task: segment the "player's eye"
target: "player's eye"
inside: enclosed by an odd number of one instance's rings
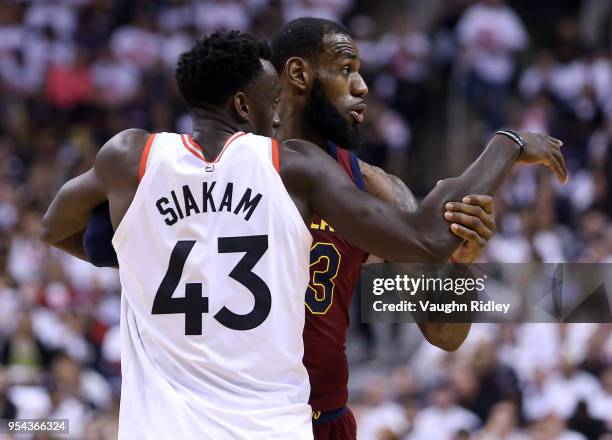
[[[347,65],[348,66],[344,66],[342,70],[345,75],[348,75],[351,71],[351,67]]]

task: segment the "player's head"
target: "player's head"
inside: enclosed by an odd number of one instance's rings
[[[277,74],[270,61],[270,50],[267,44],[246,33],[233,31],[225,33],[217,32],[196,42],[194,46],[179,57],[175,77],[180,92],[193,114],[200,110],[220,112],[234,123],[248,131],[269,136],[271,132],[275,105],[279,98],[280,86]]]
[[[304,101],[303,121],[308,129],[316,130],[319,135],[335,142],[345,148],[357,148],[361,143],[358,126],[362,122],[365,109],[364,99],[369,90],[359,72],[360,65],[359,52],[348,30],[342,25],[329,20],[314,18],[299,18],[287,24],[272,39],[272,61],[280,76],[283,88],[283,97],[281,105],[281,114],[289,106],[294,106],[298,99]]]

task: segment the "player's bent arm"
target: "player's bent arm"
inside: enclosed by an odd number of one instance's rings
[[[425,210],[419,210],[419,205],[411,191],[398,177],[388,174],[379,168],[360,161],[359,163],[365,187],[367,192],[403,211],[410,212],[414,212],[418,210],[418,213],[426,215],[436,215],[438,210],[427,213]],[[456,234],[449,234],[448,222],[444,231],[447,234],[441,237],[433,225],[425,230],[428,235],[432,235],[432,242],[441,246],[439,247],[447,247],[447,243],[439,240],[444,237],[448,242],[450,236],[454,244]],[[430,197],[436,195],[439,201],[440,213],[444,212],[440,209],[453,195],[451,191],[440,191],[436,194],[430,194]],[[460,186],[462,181],[469,183],[469,175],[463,175],[459,178],[454,179]],[[438,198],[441,196],[447,196],[446,200]],[[446,261],[446,258],[442,258],[437,262]],[[469,228],[470,224],[468,223],[464,225]],[[447,187],[450,182],[446,182]],[[437,222],[437,227],[441,223]],[[434,240],[437,236],[438,240]]]
[[[371,194],[382,200],[395,206],[402,211],[413,212],[418,208],[418,204],[413,194],[401,179],[363,161],[359,161],[359,164],[366,189]],[[418,323],[419,328],[427,341],[433,345],[445,351],[454,351],[458,349],[466,339],[471,327],[471,323]]]
[[[560,150],[563,142],[543,134],[522,133],[524,148],[521,152],[518,144],[504,135],[497,134],[491,140],[484,151],[475,162],[470,165],[459,177],[442,181],[428,194],[419,207],[416,213],[419,220],[430,219],[429,227],[423,232],[427,234],[428,247],[432,255],[439,257],[437,261],[446,261],[452,254],[463,239],[452,233],[441,220],[443,207],[446,202],[457,200],[462,200],[464,195],[473,194],[492,195],[508,174],[514,163],[535,164],[541,164],[552,170],[563,184],[567,181],[567,170],[563,156]],[[474,222],[471,226],[478,226]]]
[[[446,261],[463,241],[462,237],[452,234],[443,216],[445,203],[462,199],[465,194],[493,194],[518,160],[522,163],[542,164],[554,171],[562,182],[567,182],[567,170],[560,149],[562,142],[545,135],[525,133],[523,148],[506,136],[499,134],[493,137],[480,157],[458,177],[441,181],[427,196],[415,213],[404,213],[375,198],[356,189],[353,183],[334,160],[308,142],[297,140],[285,141],[280,150],[288,163],[284,164],[281,156],[281,178],[298,204],[305,203],[309,206],[298,206],[303,215],[308,208],[324,217],[338,232],[355,245],[369,252],[395,262],[417,262],[422,263]]]
[[[431,254],[426,235],[420,233],[427,225],[414,214],[402,212],[390,205],[358,189],[336,162],[318,148],[304,141],[293,140],[284,142],[280,162],[283,181],[292,194],[298,194],[297,201],[305,201],[307,210],[320,214],[337,232],[356,246],[368,252],[396,262],[434,262],[439,260],[439,256]],[[304,207],[297,206],[303,213]],[[442,219],[442,211],[437,215]]]
[[[106,143],[98,153],[92,168],[86,172],[72,179],[61,187],[51,203],[43,218],[41,234],[42,240],[87,261],[88,259],[83,248],[82,237],[91,215],[91,211],[107,199],[110,193],[137,187],[137,175],[138,159],[142,148],[134,149],[135,144],[144,146],[148,133],[143,130],[130,129],[119,133]]]
[[[44,216],[42,222],[41,239],[47,243],[64,250],[82,259],[88,261],[82,245],[82,236],[89,220],[91,209],[106,198],[106,194],[103,185],[93,168],[72,179],[63,185],[54,198]],[[81,240],[79,247],[79,236]]]

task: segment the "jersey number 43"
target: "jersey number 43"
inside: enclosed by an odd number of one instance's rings
[[[252,270],[268,249],[268,235],[254,235],[235,237],[218,237],[218,253],[235,253],[244,252],[245,254],[231,272],[229,276],[246,287],[254,297],[255,301],[253,309],[249,313],[242,315],[233,313],[225,306],[214,315],[215,319],[224,326],[234,330],[251,330],[262,324],[269,314],[271,307],[271,296],[269,288],[263,280],[256,274]],[[196,240],[181,240],[176,243],[171,254],[168,269],[156,293],[152,308],[152,314],[185,314],[185,335],[202,335],[202,313],[209,313],[208,297],[202,296],[202,283],[185,283],[185,297],[173,298],[173,294],[178,287],[187,258],[195,244]]]

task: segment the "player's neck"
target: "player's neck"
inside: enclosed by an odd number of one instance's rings
[[[303,116],[303,107],[296,105],[292,105],[283,111],[283,115],[278,132],[280,140],[297,139],[304,140],[315,144],[322,148],[326,147],[326,141],[325,137],[319,134],[318,130],[309,126]]]
[[[248,126],[236,123],[220,112],[206,109],[197,109],[191,111],[193,129],[192,136],[201,147],[208,149],[204,153],[214,154],[222,148],[228,138],[233,134],[240,131],[249,131]]]

